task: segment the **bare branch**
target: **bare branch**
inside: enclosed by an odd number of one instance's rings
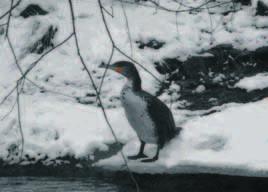
[[[161,5],[157,2],[152,0],[146,0],[151,3],[153,4],[151,5],[136,2],[132,2],[124,0],[116,0],[118,1],[122,1],[123,3],[130,4],[134,4],[140,6],[151,8],[156,8],[163,11],[179,13],[182,12],[188,12],[199,11],[205,9],[206,9],[205,5],[209,4],[210,3],[215,2],[215,0],[211,0],[207,1],[204,3],[196,7],[193,7],[182,4],[185,7],[187,7],[187,9],[172,9],[165,7]],[[213,8],[218,7],[222,5],[231,3],[233,1],[229,1],[227,2],[219,3],[215,5],[213,5],[207,8],[209,8]]]
[[[37,66],[38,63],[47,55],[51,52],[65,43],[73,36],[73,33],[71,34],[61,42],[49,50],[47,51],[35,61],[30,65],[30,66],[17,81],[23,80],[32,69]],[[0,103],[0,107],[3,104],[16,89],[18,85],[17,83],[11,90],[11,91],[7,93],[7,95],[3,97],[2,101]]]
[[[120,53],[127,58],[139,66],[153,77],[159,82],[162,83],[160,79],[159,79],[145,67],[137,61],[131,57],[129,56],[123,51],[118,47],[117,46],[114,41],[108,26],[107,21],[105,17],[103,9],[103,5],[102,5],[100,0],[98,0],[101,13],[103,22],[105,26],[106,31],[111,42],[113,47]]]
[[[115,48],[113,47],[112,46],[112,50],[107,64],[106,65],[105,70],[102,76],[101,82],[99,88],[99,92],[98,90],[99,94],[101,94],[101,92],[102,86],[108,70],[108,68],[111,63],[112,57],[113,57]]]
[[[8,92],[6,96],[5,95],[0,103],[0,107],[9,97],[10,96],[13,94],[17,87],[17,83],[16,86],[12,88],[10,92]]]
[[[15,101],[13,105],[12,105],[10,109],[0,120],[1,121],[3,121],[5,119],[11,114],[15,107],[17,103],[17,101]]]
[[[11,0],[10,7],[10,11],[8,15],[8,18],[6,30],[6,36],[7,38],[8,34],[10,22],[12,12],[12,8],[14,0]]]
[[[127,14],[123,3],[122,2],[121,0],[120,3],[120,4],[122,8],[125,20],[126,28],[127,28],[127,32],[129,40],[131,53],[131,57],[133,57],[133,47],[131,35],[129,25]]]
[[[25,78],[30,71],[35,67],[36,67],[37,64],[47,55],[51,52],[65,43],[74,35],[73,33],[71,34],[61,42],[52,48],[48,50],[34,62],[30,65],[30,66],[24,73],[20,78],[21,79]]]
[[[113,18],[114,17],[113,13],[111,13],[104,7],[103,6],[103,10],[109,15]]]
[[[19,5],[22,1],[23,0],[18,0],[16,4],[12,6],[9,10],[0,16],[0,21],[2,19],[6,16],[14,9],[18,6],[19,6]],[[12,2],[12,4],[13,4],[13,3]]]
[[[21,81],[19,81],[18,80],[16,89],[17,93],[17,109],[18,121],[19,129],[21,137],[21,152],[20,159],[21,161],[23,157],[24,145],[24,136],[22,127],[21,118],[20,102],[20,95],[19,86]]]
[[[17,56],[16,55],[12,44],[8,33],[8,29],[6,34],[7,36],[6,37],[10,48],[14,59],[15,61],[15,63],[17,67],[21,74],[23,74],[22,68],[20,66],[18,62]]]
[[[37,83],[30,79],[26,78],[28,82],[29,82],[34,86],[41,90],[42,91],[51,93],[57,95],[63,96],[68,98],[76,100],[75,99],[77,98],[75,97],[74,96],[63,93],[56,91],[46,88],[43,86],[38,85]]]

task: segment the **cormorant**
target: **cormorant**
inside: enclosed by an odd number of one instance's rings
[[[126,77],[127,81],[121,92],[120,100],[125,111],[126,116],[130,124],[136,132],[139,139],[141,143],[138,155],[128,156],[128,158],[134,160],[147,157],[144,153],[144,148],[146,143],[157,144],[157,150],[156,155],[152,158],[143,159],[142,162],[152,162],[158,159],[159,154],[159,150],[179,132],[181,128],[176,129],[176,128],[172,113],[166,105],[156,97],[143,90],[142,89],[140,76],[134,64],[130,62],[126,61],[120,61],[108,66],[101,65],[102,68],[107,67],[112,70]]]

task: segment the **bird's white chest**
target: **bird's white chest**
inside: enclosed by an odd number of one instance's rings
[[[125,85],[121,92],[121,101],[125,111],[126,116],[130,124],[136,132],[139,138],[145,142],[150,143],[156,143],[157,139],[155,132],[155,127],[153,122],[148,113],[147,108],[147,103],[143,98],[133,91],[131,87],[129,85]]]

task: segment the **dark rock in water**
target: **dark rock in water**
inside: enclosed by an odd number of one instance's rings
[[[31,4],[27,6],[20,14],[20,16],[24,17],[22,18],[27,18],[31,16],[40,15],[44,15],[48,14],[48,12],[41,8],[39,5],[35,4]]]
[[[166,42],[162,42],[155,39],[150,39],[150,40],[146,42],[140,41],[136,41],[136,44],[137,42],[139,48],[142,49],[146,48],[146,47],[154,49],[158,49],[162,48],[165,43]]]
[[[58,29],[56,27],[50,26],[45,34],[36,42],[29,48],[29,50],[31,53],[35,53],[40,54],[44,52],[47,48],[54,47],[54,45],[53,40]]]
[[[256,15],[264,16],[268,16],[268,5],[266,5],[263,1],[259,0],[257,4],[256,13]]]
[[[261,99],[268,96],[268,89],[259,90],[248,92],[245,90],[233,87],[239,80],[245,77],[268,71],[268,47],[263,47],[251,52],[246,50],[238,50],[229,45],[220,45],[203,52],[201,56],[193,56],[183,62],[176,58],[167,58],[160,62],[155,62],[156,69],[162,74],[168,74],[168,82],[172,81],[180,85],[181,89],[179,93],[181,95],[180,100],[189,101],[185,108],[193,110],[202,109],[206,109],[226,103],[233,102],[244,103]]]

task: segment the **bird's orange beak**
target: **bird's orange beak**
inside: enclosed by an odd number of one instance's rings
[[[123,71],[123,67],[116,67],[114,70],[119,73],[121,74]]]

